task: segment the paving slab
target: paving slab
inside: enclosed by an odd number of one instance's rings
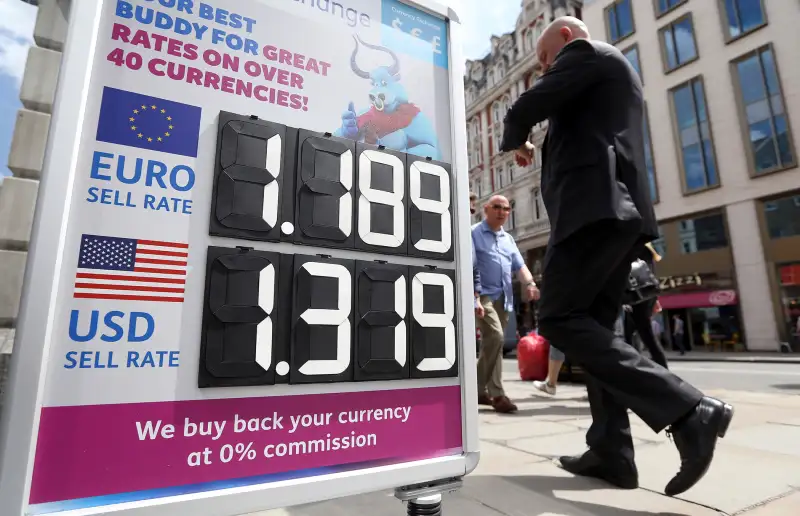
[[[760,450],[780,455],[795,456],[800,463],[800,426],[794,426],[778,424],[763,424],[744,428],[732,428],[726,436],[725,443],[729,445],[736,445],[755,450]]]
[[[718,516],[720,512],[644,490],[622,491],[608,488],[598,481],[582,478],[575,478],[549,462],[528,465],[524,471],[505,476],[474,474],[466,478],[462,490],[443,496],[444,513],[462,516],[632,516],[636,515],[681,516]],[[355,514],[365,514],[386,516],[403,515],[406,509],[388,493],[378,493],[327,502],[252,514],[248,516],[351,516]]]
[[[516,415],[501,415],[483,407],[479,412],[481,447],[481,460],[476,470],[465,479],[463,490],[445,496],[444,513],[465,516],[623,516],[643,515],[672,516],[799,516],[800,510],[800,396],[715,390],[708,393],[736,405],[736,415],[726,438],[720,441],[714,463],[705,478],[691,490],[679,497],[671,498],[663,495],[663,488],[679,467],[679,453],[664,433],[656,435],[637,416],[630,414],[640,476],[640,489],[629,491],[616,490],[597,480],[571,476],[556,465],[555,457],[585,451],[585,432],[591,422],[584,386],[565,384],[554,398],[543,395],[526,382],[506,381],[507,393],[521,409]],[[405,507],[389,493],[377,493],[322,503],[259,513],[258,516],[340,516],[358,514],[388,516],[405,514]]]
[[[793,457],[733,445],[721,440],[718,445],[711,468],[701,482],[679,497],[682,499],[715,507],[731,514],[760,502],[783,494],[792,490],[792,486],[800,485],[800,461]],[[636,456],[641,486],[661,493],[668,481],[679,470],[679,456],[673,444],[667,443],[638,448]]]

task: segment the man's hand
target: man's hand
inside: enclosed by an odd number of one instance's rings
[[[523,167],[530,165],[532,163],[535,146],[531,143],[526,141],[522,146],[515,150],[515,160],[518,166]]]
[[[527,296],[529,300],[538,301],[540,297],[540,292],[536,285],[535,284],[531,284],[527,286],[526,291]]]
[[[481,319],[483,318],[485,314],[485,310],[482,304],[477,304],[475,308],[475,313],[477,318]]]

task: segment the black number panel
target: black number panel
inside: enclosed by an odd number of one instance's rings
[[[352,353],[353,315],[353,283],[354,261],[309,256],[295,255],[292,287],[291,356],[289,383],[316,383],[353,381]]]
[[[283,125],[220,111],[214,187],[212,195],[212,210],[209,233],[214,235],[257,240],[276,241],[281,239],[282,213],[293,213],[293,176],[297,130]]]
[[[355,267],[355,302],[354,365],[354,379],[358,381],[381,380],[395,380],[409,377],[408,341],[408,267],[400,265],[358,261]]]
[[[353,211],[354,193],[354,164],[355,142],[305,130],[300,130],[298,134],[296,184],[296,197],[294,242],[312,245],[341,248],[352,248],[354,244]]]
[[[266,252],[210,247],[207,256],[206,287],[205,293],[198,387],[211,387],[274,384],[276,349],[284,340],[278,324],[277,285],[276,281],[280,276],[279,254]]]
[[[452,179],[451,166],[445,163],[429,160],[407,154],[407,167],[409,206],[409,240],[408,255],[413,256],[452,261],[454,256],[452,192]]]
[[[450,270],[409,267],[409,273],[411,314],[410,315],[411,369],[410,374],[411,378],[451,377],[458,374],[458,348],[455,328],[456,296],[454,271]]]
[[[408,244],[407,229],[406,154],[367,144],[356,143],[355,163],[357,179],[355,205],[355,248],[360,250],[390,254],[407,254]]]

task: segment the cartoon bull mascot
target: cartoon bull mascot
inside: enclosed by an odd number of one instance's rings
[[[342,125],[334,134],[351,140],[384,146],[391,149],[433,159],[440,159],[437,137],[430,121],[420,108],[409,102],[408,95],[400,80],[398,57],[393,51],[385,47],[369,44],[354,35],[355,45],[350,62],[352,71],[359,77],[370,80],[372,88],[369,93],[370,107],[360,113],[356,112],[353,100],[342,115]],[[359,67],[356,60],[359,49],[359,43],[367,48],[388,53],[393,59],[392,65],[378,67],[368,73]]]

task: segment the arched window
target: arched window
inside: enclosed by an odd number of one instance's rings
[[[526,52],[534,52],[535,48],[536,39],[534,37],[533,30],[526,30],[524,38],[524,47]]]
[[[490,87],[494,86],[495,82],[494,70],[489,70],[487,73],[487,80],[488,84]]]
[[[515,211],[516,205],[515,201],[511,200],[510,203],[510,209],[509,216],[507,220],[507,230],[513,230],[516,226],[516,215]]]
[[[493,104],[493,118],[491,122],[496,123],[502,120],[501,103],[498,101]]]
[[[542,207],[541,196],[539,188],[534,188],[532,194],[531,199],[532,197],[533,210],[534,220],[540,220],[542,217]]]

